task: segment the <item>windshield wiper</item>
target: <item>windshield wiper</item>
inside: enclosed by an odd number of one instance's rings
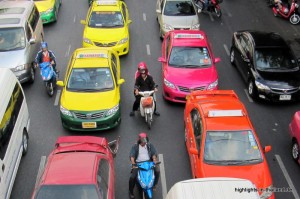
[[[252,162],[261,161],[261,159],[259,158],[255,158],[257,159],[250,159],[244,160],[242,161],[248,162]]]
[[[220,162],[227,164],[228,165],[238,165],[243,163],[243,160],[224,160]]]

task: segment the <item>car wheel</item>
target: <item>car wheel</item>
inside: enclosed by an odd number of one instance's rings
[[[29,137],[27,132],[24,128],[22,138],[22,148],[23,150],[22,155],[26,155],[26,154],[28,150],[28,141]]]
[[[299,145],[297,141],[295,139],[292,143],[292,151],[291,149],[292,155],[292,157],[297,163],[299,159]]]
[[[235,55],[233,47],[232,47],[230,51],[230,61],[232,65],[235,65]]]
[[[252,80],[249,80],[248,85],[248,92],[249,96],[253,99],[256,99],[257,95],[257,91],[254,83]]]
[[[30,76],[29,83],[33,83],[35,79],[35,71],[33,65],[30,69]]]
[[[298,14],[294,14],[292,15],[291,15],[290,19],[289,19],[291,24],[296,25],[300,22],[300,16]]]

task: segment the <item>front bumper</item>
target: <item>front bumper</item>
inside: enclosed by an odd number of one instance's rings
[[[258,90],[258,97],[261,99],[276,102],[292,101],[296,101],[300,100],[300,90],[299,90],[292,92],[281,92],[275,91],[271,89],[270,91],[260,90]]]
[[[41,19],[43,23],[43,24],[52,23],[50,22],[55,22],[57,20],[55,15],[55,11],[50,12],[52,13],[41,13]]]
[[[129,50],[129,40],[126,41],[126,42],[122,44],[118,44],[112,47],[108,47],[111,48],[118,53],[119,56],[123,55],[128,54]],[[100,47],[96,45],[83,42],[83,46],[84,48],[87,47]],[[107,46],[102,46],[105,47]]]
[[[99,119],[81,119],[67,116],[61,113],[60,114],[63,127],[70,130],[75,131],[93,131],[110,129],[116,127],[121,121],[121,110],[119,109],[116,113],[107,117],[97,118]],[[83,122],[95,122],[96,124],[96,128],[83,128]]]
[[[14,73],[19,81],[21,82],[19,83],[24,83],[30,80],[31,78],[31,68],[29,68],[31,67],[27,68],[21,71],[14,72]]]

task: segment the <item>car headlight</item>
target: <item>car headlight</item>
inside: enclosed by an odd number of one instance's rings
[[[164,23],[163,25],[163,29],[168,30],[173,30],[173,27],[170,25]]]
[[[260,199],[268,199],[273,193],[273,187],[271,184],[270,186],[264,189],[263,190],[260,196]]]
[[[20,65],[14,68],[13,71],[15,72],[25,70],[26,64],[22,64],[24,65]]]
[[[210,84],[209,85],[207,89],[207,90],[211,90],[215,88],[217,85],[218,87],[218,78],[217,80]]]
[[[258,81],[255,81],[255,84],[259,90],[264,90],[269,91],[270,89],[268,86]]]
[[[175,85],[164,78],[164,84],[168,87],[174,89],[176,89]]]
[[[192,25],[191,29],[194,30],[199,30],[200,26],[200,24],[195,24],[193,25]]]
[[[87,38],[84,37],[83,40],[83,42],[90,44],[92,44],[91,40]]]
[[[109,116],[115,114],[119,109],[119,104],[115,106],[107,111],[106,116]]]
[[[44,12],[44,14],[48,14],[52,13],[54,9],[52,8],[49,9]]]
[[[120,43],[118,44],[123,44],[127,42],[128,41],[128,37],[124,38],[118,42]]]
[[[72,117],[73,116],[70,111],[62,106],[60,106],[60,109],[61,113],[67,116]]]

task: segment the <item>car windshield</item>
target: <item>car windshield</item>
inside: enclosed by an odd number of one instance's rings
[[[278,69],[280,70],[295,69],[297,66],[296,60],[294,58],[289,48],[257,48],[255,53],[256,63],[257,69],[262,70]]]
[[[111,11],[113,12],[103,11],[93,11],[91,15],[88,26],[90,27],[97,28],[108,28],[119,27],[123,27],[124,25],[124,21],[121,12],[117,12]]]
[[[167,16],[189,16],[196,15],[196,13],[194,7],[192,3],[192,1],[175,1],[169,0],[171,1],[167,1],[164,8],[164,12],[163,14]]]
[[[173,47],[171,51],[170,57],[169,60],[169,66],[174,67],[194,68],[202,68],[206,67],[211,66],[211,59],[207,48],[205,47]]]
[[[204,156],[204,161],[209,164],[220,164],[224,165],[235,164],[250,164],[257,163],[262,161],[262,156],[259,148],[252,131],[248,130],[246,131],[232,131],[234,132],[226,131],[219,131],[207,132],[205,141]]]
[[[102,91],[106,91],[114,89],[114,84],[112,76],[109,68],[108,67],[106,68],[73,68],[70,75],[67,86],[67,89],[73,91],[93,92]]]
[[[97,189],[94,185],[43,185],[38,191],[35,197],[35,199],[95,199],[100,198],[98,194]]]
[[[25,38],[24,29],[22,28],[1,28],[0,31],[0,52],[16,50],[25,48],[26,43]]]

